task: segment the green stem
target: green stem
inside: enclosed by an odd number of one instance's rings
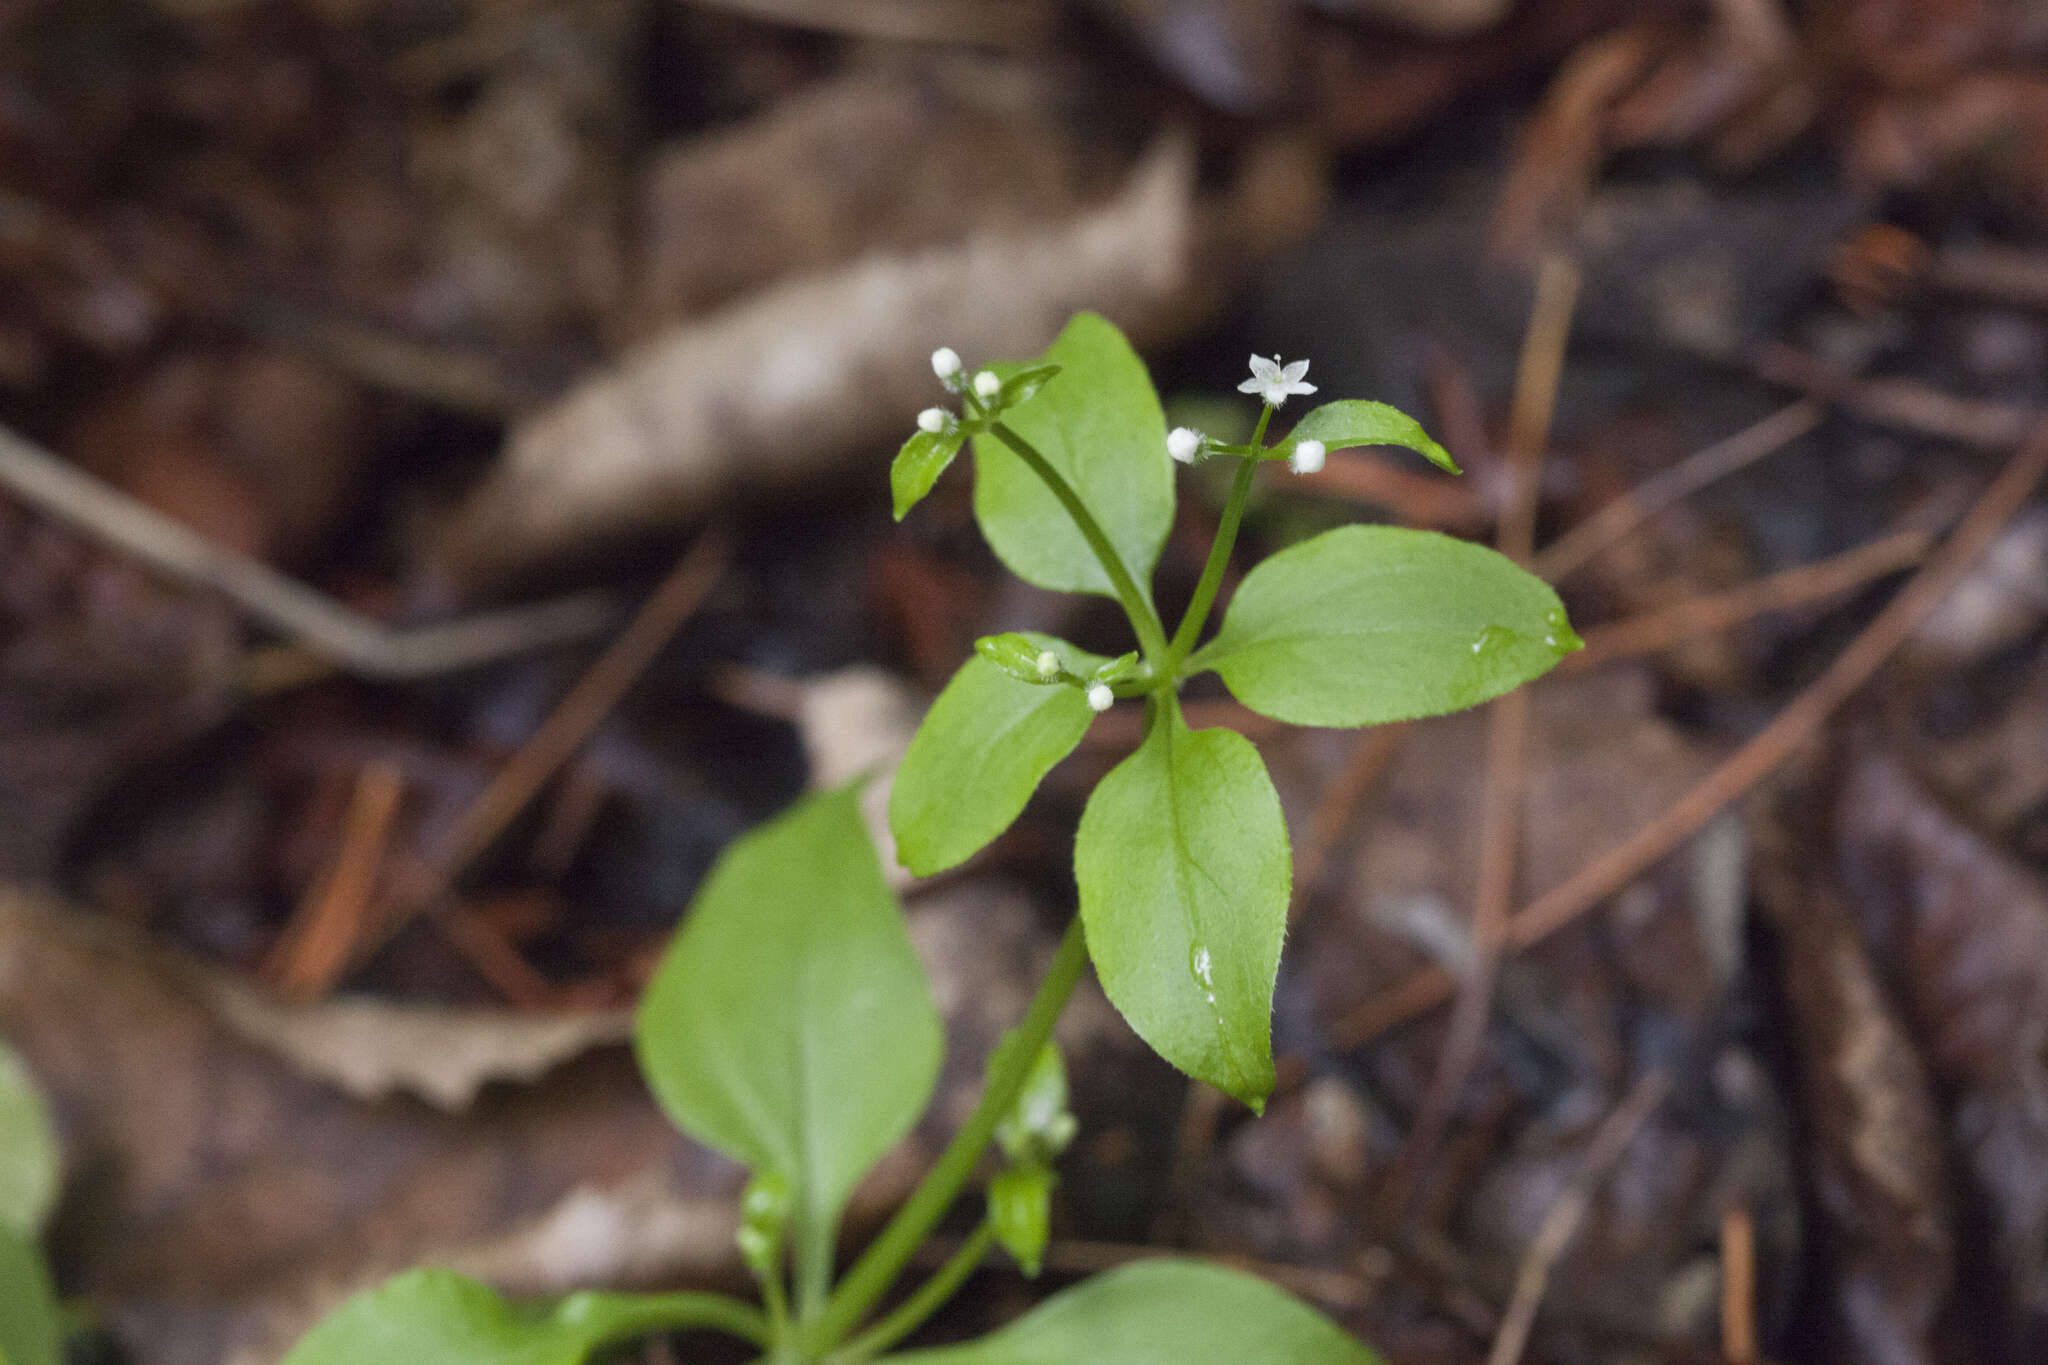
[[[778,1269],[766,1275],[759,1277],[766,1314],[768,1343],[777,1347],[785,1345],[790,1339],[788,1303],[780,1271]]]
[[[988,429],[1022,459],[1058,499],[1099,560],[1136,633],[1147,660],[1157,666],[1167,653],[1164,629],[1150,603],[1126,569],[1114,545],[1081,500],[1076,491],[1039,451],[1004,423],[997,421]]]
[[[795,1290],[797,1322],[808,1323],[823,1310],[830,1289],[836,1249],[837,1229],[830,1221],[814,1227],[810,1218],[799,1218],[797,1233]]]
[[[1192,650],[1212,608],[1232,552],[1260,459],[1263,437],[1274,409],[1267,407],[1263,409],[1249,445],[1253,453],[1242,460],[1227,501],[1201,577],[1184,616],[1166,652],[1165,665],[1160,671],[1170,686],[1179,679],[1179,669]]]
[[[827,1351],[845,1337],[894,1281],[968,1181],[1001,1120],[1014,1105],[1063,1008],[1086,968],[1089,954],[1078,917],[1067,928],[1055,956],[1022,1021],[991,1057],[989,1074],[977,1106],[904,1205],[841,1280],[822,1313],[808,1326],[805,1342],[813,1355]]]
[[[968,1276],[981,1264],[997,1237],[993,1221],[985,1217],[965,1242],[925,1283],[865,1333],[851,1341],[844,1350],[833,1357],[834,1361],[861,1362],[887,1349],[920,1326],[955,1293]]]
[[[664,1294],[630,1294],[587,1292],[569,1296],[557,1309],[558,1317],[597,1316],[604,1320],[603,1344],[615,1343],[656,1332],[701,1329],[724,1332],[765,1349],[773,1346],[768,1322],[760,1310],[728,1295],[704,1292],[684,1292]]]

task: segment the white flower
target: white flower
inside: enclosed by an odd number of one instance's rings
[[[931,363],[934,373],[951,388],[954,382],[964,369],[962,360],[958,353],[950,347],[941,347],[932,352]]]
[[[1091,709],[1097,712],[1105,711],[1113,704],[1114,694],[1109,685],[1098,681],[1090,685],[1086,691],[1086,700]]]
[[[1316,393],[1316,386],[1303,382],[1310,361],[1300,360],[1282,366],[1277,355],[1270,360],[1253,354],[1248,362],[1254,376],[1238,385],[1240,392],[1259,395],[1266,405],[1277,408],[1291,395]]]
[[[1054,651],[1046,650],[1039,654],[1035,662],[1036,671],[1041,678],[1050,680],[1057,676],[1061,667],[1060,659]]]
[[[1325,466],[1326,444],[1317,440],[1309,439],[1297,442],[1288,459],[1289,468],[1297,475],[1313,474],[1321,471]]]
[[[983,370],[975,375],[973,382],[973,389],[976,395],[984,400],[992,400],[998,395],[1002,386],[1000,378],[991,370]]]
[[[943,408],[932,407],[924,410],[917,417],[917,426],[926,433],[939,434],[949,429],[953,422],[952,414]]]
[[[1168,434],[1166,441],[1167,450],[1172,459],[1183,464],[1193,464],[1201,453],[1207,440],[1202,433],[1187,427],[1178,427]]]

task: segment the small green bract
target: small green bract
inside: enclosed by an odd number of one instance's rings
[[[1024,1016],[989,1055],[981,1097],[905,1205],[836,1280],[839,1216],[854,1186],[914,1124],[930,1097],[943,1050],[939,1015],[861,815],[859,786],[812,796],[730,846],[698,893],[639,1007],[635,1048],[651,1090],[680,1129],[750,1168],[736,1233],[740,1259],[760,1282],[760,1307],[718,1294],[584,1294],[522,1306],[450,1271],[418,1270],[353,1299],[307,1336],[287,1365],[406,1359],[426,1365],[577,1365],[612,1344],[657,1331],[716,1331],[753,1343],[771,1365],[850,1365],[879,1358],[934,1365],[1374,1365],[1378,1357],[1311,1309],[1262,1281],[1206,1264],[1166,1259],[1138,1263],[1062,1291],[1007,1327],[971,1343],[892,1353],[999,1247],[1028,1275],[1044,1261],[1055,1218],[1056,1162],[1077,1131],[1052,1027],[1092,961],[1108,999],[1163,1059],[1259,1110],[1275,1084],[1270,1020],[1291,888],[1290,844],[1279,799],[1257,747],[1234,730],[1190,728],[1178,700],[1186,679],[1209,670],[1248,708],[1291,724],[1356,727],[1443,713],[1482,703],[1539,676],[1579,644],[1552,589],[1491,550],[1428,532],[1346,525],[1276,554],[1246,573],[1212,639],[1203,641],[1259,468],[1316,474],[1334,449],[1373,444],[1402,446],[1455,474],[1450,456],[1409,417],[1378,402],[1327,401],[1268,444],[1267,425],[1290,398],[1315,393],[1307,361],[1254,356],[1244,389],[1263,404],[1249,443],[1226,445],[1187,427],[1169,433],[1146,368],[1111,323],[1082,313],[1040,358],[973,368],[948,347],[933,353],[933,371],[960,409],[927,408],[890,471],[895,517],[907,515],[972,444],[975,517],[1002,563],[1036,586],[1115,599],[1136,647],[1113,659],[1036,632],[985,636],[933,704],[894,777],[887,812],[899,859],[919,876],[956,868],[1002,834],[1104,711],[1123,698],[1144,706],[1142,742],[1094,787],[1075,835],[1078,910]],[[1184,616],[1170,629],[1155,608],[1150,577],[1174,518],[1174,466],[1221,458],[1238,462],[1205,568]],[[875,1312],[994,1147],[1002,1154],[961,1248],[878,1317]],[[41,1196],[0,1167],[0,1201],[33,1206]],[[0,1316],[0,1348],[35,1365],[46,1360],[13,1343]],[[0,1281],[13,1251],[0,1239]]]

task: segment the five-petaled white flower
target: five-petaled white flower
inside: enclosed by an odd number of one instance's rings
[[[1109,685],[1098,681],[1090,685],[1086,690],[1086,700],[1091,709],[1097,712],[1106,711],[1113,704],[1114,694]]]
[[[1306,439],[1297,442],[1288,458],[1289,469],[1297,475],[1313,474],[1321,471],[1325,466],[1326,448],[1324,441]]]
[[[1172,459],[1183,464],[1193,464],[1201,453],[1206,443],[1206,437],[1197,430],[1187,427],[1178,427],[1169,433],[1166,440],[1167,451]]]
[[[1278,355],[1270,359],[1254,354],[1249,361],[1253,377],[1239,384],[1239,392],[1259,395],[1266,405],[1277,408],[1291,395],[1316,393],[1316,386],[1303,382],[1310,362],[1302,359],[1282,366]]]

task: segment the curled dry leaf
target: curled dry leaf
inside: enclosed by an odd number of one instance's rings
[[[2048,1346],[2048,1191],[2037,1174],[2048,1159],[2048,881],[1980,836],[1939,804],[1893,759],[1873,753],[1847,772],[1836,800],[1841,875],[1869,938],[1897,975],[1904,1004],[1947,1101],[1950,1130],[1969,1185],[1973,1213],[1992,1229],[1991,1257],[2004,1292],[2000,1324],[2011,1359],[2034,1359]]]
[[[551,1016],[508,1010],[437,1008],[343,999],[301,1005],[280,1003],[238,979],[197,964],[174,966],[227,1027],[244,1039],[274,1051],[302,1073],[366,1101],[406,1093],[450,1112],[467,1108],[485,1085],[494,1081],[530,1082],[595,1047],[626,1042],[632,1033],[629,1010],[582,1011]]]
[[[1112,148],[1061,126],[1051,111],[1085,101],[1087,94],[1022,63],[948,60],[911,67],[861,71],[806,89],[729,131],[669,145],[654,153],[640,177],[636,288],[628,303],[628,334],[639,337],[782,278],[833,268],[869,252],[914,250],[964,238],[974,232],[1059,220],[1112,187],[1119,168]]]
[[[687,518],[736,488],[786,489],[898,437],[934,393],[927,357],[936,338],[977,357],[1028,356],[1044,346],[1073,310],[1096,307],[1137,336],[1156,335],[1190,291],[1194,169],[1191,148],[1177,137],[1155,147],[1113,200],[1049,228],[981,232],[962,242],[909,255],[872,255],[829,273],[783,283],[656,339],[515,427],[497,468],[460,511],[446,550],[457,569],[482,577],[541,556]]]
[[[1755,884],[1780,946],[1782,984],[1789,1007],[1808,1123],[1815,1135],[1812,1173],[1833,1256],[1834,1308],[1854,1358],[1903,1364],[1941,1360],[1934,1338],[1935,1323],[1951,1292],[1955,1263],[1941,1127],[1925,1068],[1878,978],[1849,909],[1835,888],[1805,874],[1784,847],[1770,847],[1759,860]]]
[[[310,1078],[220,1023],[187,973],[113,923],[18,891],[0,890],[0,1026],[44,1082],[76,1163],[68,1204],[91,1215],[57,1221],[68,1281],[101,1303],[114,1334],[137,1365],[210,1365],[221,1360],[272,1361],[307,1320],[341,1293],[403,1266],[502,1243],[583,1190],[625,1191],[659,1180],[668,1203],[729,1207],[740,1177],[729,1165],[683,1142],[656,1111],[627,1058],[614,1048],[559,1067],[543,1086],[493,1089],[460,1116],[405,1102],[362,1103]],[[672,1275],[728,1264],[730,1236],[709,1234],[710,1212],[669,1219]],[[523,1282],[566,1290],[576,1264],[610,1273],[611,1264],[536,1255]],[[535,1248],[563,1246],[532,1231]]]

